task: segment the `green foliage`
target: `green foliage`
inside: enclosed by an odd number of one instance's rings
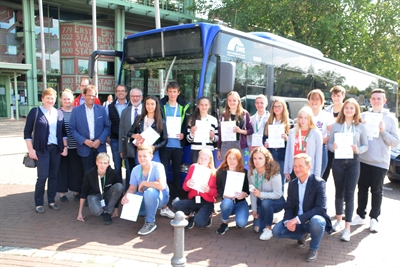
[[[218,3],[207,0],[196,0],[192,9],[203,14],[208,14],[209,19],[218,19],[227,23],[230,27],[247,32],[252,31],[267,31],[319,49],[327,57],[388,78],[393,80],[400,79],[400,0],[394,0],[313,0],[271,0],[265,1],[243,0],[223,0]]]

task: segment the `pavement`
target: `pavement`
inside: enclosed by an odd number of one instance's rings
[[[64,203],[57,201],[61,207],[60,211],[49,210],[45,204],[46,213],[42,214],[35,214],[33,196],[36,173],[36,169],[25,168],[22,164],[23,154],[27,151],[22,133],[25,119],[18,121],[0,118],[0,266],[162,266],[171,266],[171,260],[174,255],[174,230],[170,223],[170,219],[157,215],[156,220],[158,227],[153,233],[147,236],[140,236],[136,233],[142,226],[144,222],[143,218],[139,218],[137,223],[115,218],[112,225],[104,225],[102,219],[90,215],[88,207],[84,209],[85,222],[77,221],[78,202],[74,201],[71,193],[66,194],[71,201]],[[352,227],[351,242],[340,242],[340,233],[323,236],[317,262],[307,263],[304,259],[308,250],[309,240],[305,249],[296,249],[295,241],[273,238],[268,241],[259,241],[259,235],[252,231],[252,217],[245,229],[236,229],[233,218],[229,222],[230,230],[221,236],[215,233],[221,222],[218,203],[211,228],[185,230],[184,253],[187,261],[186,266],[355,266],[399,266],[400,258],[399,248],[400,232],[400,184],[390,183],[386,178],[379,233],[371,234],[368,225]],[[332,176],[327,182],[328,214],[334,219],[334,186]],[[284,216],[282,212],[277,215],[280,220]]]

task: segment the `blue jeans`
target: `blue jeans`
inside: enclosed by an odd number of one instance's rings
[[[114,165],[114,168],[117,173],[118,177],[118,182],[122,183],[122,158],[120,157],[120,153],[118,152],[118,148],[119,144],[117,139],[110,139],[110,146],[111,148]],[[130,177],[130,175],[129,164],[127,160],[125,160],[126,177]]]
[[[140,191],[135,192],[136,195],[140,195],[144,197],[143,198],[141,206],[139,213],[140,216],[145,216],[145,221],[150,223],[154,223],[155,221],[155,217],[157,210],[166,205],[169,201],[169,195],[167,191],[168,190],[164,190],[160,191],[154,188],[148,188],[143,192],[138,192]]]
[[[109,214],[112,214],[116,204],[120,199],[123,193],[124,189],[123,185],[120,183],[116,183],[104,193],[104,198],[106,205],[104,208],[101,205],[101,194],[89,195],[87,197],[88,205],[91,212],[94,216],[100,216],[103,212],[103,211]]]
[[[322,158],[321,173],[319,174],[315,174],[316,176],[321,177],[323,176],[321,175],[323,175],[328,164],[328,150],[326,144],[323,144],[322,149]]]
[[[282,192],[283,192],[286,179],[284,175],[284,158],[283,160],[279,160],[279,155],[280,149],[268,149],[271,153],[271,154],[275,161],[279,164],[280,168],[280,172],[282,180]]]
[[[333,159],[332,166],[333,177],[334,179],[336,191],[335,196],[335,203],[336,215],[343,215],[343,199],[346,202],[345,217],[346,222],[351,222],[352,220],[354,208],[354,199],[355,189],[359,178],[360,172],[360,166],[359,155],[355,154],[353,159]]]
[[[325,230],[326,222],[325,218],[319,215],[315,215],[305,224],[300,224],[296,225],[296,228],[294,232],[288,230],[282,221],[276,224],[272,231],[274,238],[288,238],[296,240],[301,240],[301,239],[305,233],[310,233],[311,235],[310,250],[318,250]]]
[[[285,205],[285,200],[283,196],[281,198],[277,199],[266,199],[262,200],[258,198],[257,199],[257,207],[258,219],[254,219],[253,227],[259,226],[258,227],[259,231],[261,231],[267,226],[271,226],[272,224],[274,213],[280,212],[284,207]]]
[[[60,162],[61,153],[57,145],[47,145],[44,152],[37,150],[36,154],[38,158],[37,163],[37,180],[35,188],[34,198],[35,202],[35,206],[44,206],[44,196],[46,180],[48,184],[47,189],[47,193],[48,203],[55,203],[55,198],[57,190],[58,171]]]
[[[225,224],[228,220],[230,215],[236,214],[235,218],[236,224],[237,227],[242,228],[246,226],[248,222],[249,211],[249,207],[246,200],[241,201],[236,203],[230,199],[228,198],[224,198],[220,205],[222,222],[223,221]]]
[[[203,199],[201,199],[201,203],[197,204],[194,198],[192,199],[188,199],[177,201],[174,203],[173,208],[177,211],[182,211],[185,215],[189,215],[191,212],[195,212],[196,214],[194,218],[195,225],[198,227],[205,227],[214,209],[214,203],[208,202]]]

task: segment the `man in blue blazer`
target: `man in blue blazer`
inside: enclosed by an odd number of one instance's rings
[[[327,209],[326,204],[327,200],[326,193],[326,184],[324,180],[309,174],[311,163],[311,157],[304,153],[294,156],[294,171],[297,178],[293,180],[289,183],[287,201],[285,207],[285,212],[284,219],[276,225],[273,230],[273,236],[277,238],[289,238],[297,240],[297,246],[301,248],[305,247],[305,241],[310,233],[311,236],[310,249],[307,256],[306,261],[316,261],[320,244],[325,230],[330,234],[332,231],[332,227],[330,219],[326,212]]]
[[[84,172],[86,172],[95,166],[96,158],[99,152],[106,152],[106,139],[110,133],[110,127],[108,117],[104,107],[95,104],[96,94],[97,91],[95,85],[89,85],[84,88],[83,94],[86,102],[82,105],[75,107],[72,112],[69,124],[70,133],[75,139],[77,143],[77,153],[81,157],[84,169]]]

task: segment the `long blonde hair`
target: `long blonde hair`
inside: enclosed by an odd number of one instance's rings
[[[313,114],[312,109],[308,106],[304,106],[303,109],[302,107],[298,113],[298,117],[296,125],[296,131],[299,132],[301,131],[301,129],[299,117],[301,113],[305,113],[307,115],[308,119],[308,129],[310,130],[314,128],[316,128],[316,126],[313,120]]]
[[[197,164],[200,164],[199,159],[199,157],[201,153],[205,154],[210,157],[210,161],[207,167],[211,169],[212,171],[212,175],[215,175],[215,166],[214,161],[213,154],[211,150],[207,148],[203,148],[205,149],[200,150],[198,154],[199,155],[198,157]]]
[[[340,124],[344,124],[345,122],[344,108],[349,104],[353,104],[355,107],[355,113],[353,117],[354,122],[355,123],[353,124],[357,126],[361,121],[362,123],[360,108],[358,103],[354,98],[350,98],[345,101],[337,118],[337,122]]]
[[[241,99],[239,94],[235,91],[232,91],[227,94],[225,107],[224,112],[224,119],[225,121],[229,121],[230,119],[230,109],[228,103],[228,97],[230,96],[234,96],[238,101],[238,105],[235,116],[235,121],[243,120],[244,119],[244,115],[246,110],[243,107],[241,103]]]
[[[264,134],[267,136],[268,136],[268,125],[272,125],[274,120],[276,117],[276,115],[274,111],[274,104],[277,103],[281,104],[283,108],[282,113],[281,124],[284,125],[284,129],[286,134],[288,134],[290,129],[289,114],[285,100],[284,100],[281,98],[276,98],[272,103],[270,109],[270,115],[265,126]]]

